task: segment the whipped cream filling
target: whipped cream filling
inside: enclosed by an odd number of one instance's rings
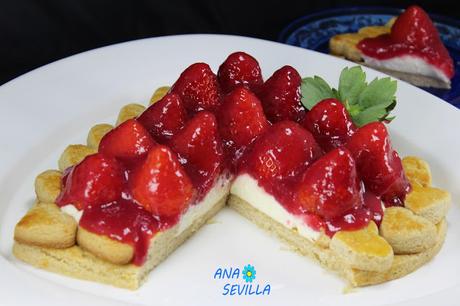
[[[216,203],[224,197],[227,196],[230,190],[230,180],[226,175],[222,175],[216,182],[206,195],[201,201],[190,206],[182,215],[178,224],[178,228],[176,234],[176,236],[180,235],[183,231],[193,224],[193,222],[203,216],[214,207]]]
[[[74,218],[78,225],[83,213],[83,210],[79,210],[72,204],[67,204],[67,205],[60,207],[61,211],[69,215]]]
[[[446,83],[450,83],[450,79],[446,76],[444,72],[436,67],[430,64],[423,59],[419,57],[411,55],[405,55],[388,59],[382,60],[364,55],[362,53],[362,57],[365,63],[370,66],[380,68],[403,72],[413,74],[417,74],[433,78],[438,79]]]
[[[313,229],[300,217],[289,212],[271,195],[264,190],[261,186],[259,186],[257,181],[248,174],[244,174],[238,176],[232,185],[230,192],[244,200],[252,206],[281,224],[290,229],[296,229],[300,235],[312,241],[316,241],[320,237],[320,232]]]

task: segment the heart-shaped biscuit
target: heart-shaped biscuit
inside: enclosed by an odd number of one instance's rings
[[[99,235],[86,230],[80,226],[78,229],[77,237],[77,241],[80,247],[91,252],[91,253],[112,263],[119,264],[126,264],[130,262],[134,254],[134,249],[131,245],[124,243],[118,241],[110,238],[103,235]]]
[[[149,105],[151,105],[159,101],[160,100],[169,92],[170,88],[169,86],[163,86],[158,88],[157,88],[153,94],[150,100]]]
[[[422,217],[414,214],[413,212],[408,209],[401,207],[390,207],[385,210],[383,219],[380,228],[380,235],[385,238],[392,247],[395,254],[410,254],[419,253],[432,247],[436,244],[437,234],[436,227],[433,223]]]
[[[451,204],[451,197],[450,193],[444,190],[432,187],[422,187],[413,185],[412,190],[407,196],[404,204],[406,208],[410,209],[414,213],[425,218],[434,224],[437,224],[446,216]]]
[[[59,170],[63,171],[69,167],[75,165],[79,163],[87,156],[93,154],[98,151],[85,145],[78,144],[73,145],[69,145],[64,151],[61,155],[58,162]]]
[[[15,228],[14,237],[15,240],[21,243],[38,246],[52,248],[66,248],[74,245],[76,239],[77,223],[72,217],[62,212],[58,206],[53,203],[38,203],[27,212],[27,213],[17,224]]]
[[[432,182],[431,170],[427,162],[417,157],[413,156],[407,156],[402,159],[402,163],[404,171],[406,175],[412,186],[421,186],[426,187],[431,186]]]
[[[126,121],[130,119],[134,118],[138,116],[145,110],[145,106],[144,106],[140,104],[132,103],[122,107],[119,113],[116,124],[117,126]]]
[[[93,149],[97,150],[99,146],[99,144],[101,140],[107,133],[113,129],[113,126],[109,124],[98,124],[94,126],[90,129],[90,130],[87,137],[87,146]]]
[[[55,170],[48,170],[41,173],[36,177],[35,182],[35,190],[38,201],[44,203],[54,203],[61,191],[62,185],[61,180],[62,172]]]
[[[375,223],[371,221],[367,227],[363,229],[355,231],[341,231],[335,234],[332,239],[330,245],[331,250],[335,252],[343,261],[351,267],[356,269],[370,271],[384,271],[390,268],[393,261],[393,250],[386,240],[379,236],[378,229]]]

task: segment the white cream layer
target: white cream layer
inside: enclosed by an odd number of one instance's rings
[[[443,71],[432,65],[427,62],[422,58],[410,55],[407,55],[396,57],[389,59],[382,60],[367,56],[363,54],[362,56],[366,64],[370,66],[380,68],[403,72],[412,74],[416,74],[441,80],[446,83],[450,83],[450,79],[445,75]]]
[[[215,184],[201,201],[189,207],[186,212],[182,215],[178,225],[178,229],[176,233],[176,236],[183,232],[186,229],[196,220],[200,218],[213,208],[216,203],[224,197],[229,194],[230,186],[230,180],[225,176],[221,176],[216,182]]]
[[[62,209],[60,210],[74,218],[78,225],[83,213],[83,210],[79,210],[72,204],[68,204],[64,206],[63,206],[59,209]]]
[[[306,224],[304,220],[300,217],[290,213],[271,195],[264,190],[261,186],[259,186],[257,181],[248,174],[244,174],[238,176],[232,185],[230,192],[249,203],[253,207],[270,217],[279,223],[290,229],[296,228],[298,233],[302,236],[313,241],[317,240],[320,235],[320,232],[316,231]]]
[[[217,201],[221,199],[229,193],[230,185],[230,180],[225,176],[221,176],[216,182],[215,184],[201,201],[195,204],[190,206],[187,210],[181,217],[178,226],[178,230],[176,236],[183,232],[187,228],[197,219],[204,215],[213,208]],[[69,204],[61,207],[61,211],[71,216],[75,219],[78,224],[84,211],[82,210],[78,210],[73,204]]]

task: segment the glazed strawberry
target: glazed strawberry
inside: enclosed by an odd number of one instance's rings
[[[70,169],[63,179],[63,188],[56,202],[60,207],[69,204],[73,204],[77,209],[81,210],[90,205],[104,204],[119,199],[124,189],[125,184],[124,167],[114,158],[105,156],[101,153],[97,153],[86,157],[83,161]]]
[[[147,130],[138,122],[134,118],[126,121],[105,135],[102,139],[99,146],[99,152],[105,155],[115,157],[122,161],[133,162],[146,155],[151,148],[155,145],[155,141],[151,137]]]
[[[257,97],[250,91],[243,86],[239,86],[230,93],[224,98],[222,106],[219,112],[219,130],[226,146],[232,150],[232,158],[237,158],[252,142],[269,128],[269,123],[265,117],[261,103]]]
[[[137,119],[150,133],[154,139],[161,143],[165,143],[184,126],[187,119],[187,113],[179,96],[174,93],[169,93],[157,102],[146,109]]]
[[[216,75],[213,73],[208,65],[204,63],[197,63],[193,64],[183,71],[179,78],[171,88],[171,92],[178,94],[182,100],[186,109],[190,112],[196,112],[204,110],[215,111],[221,103],[220,90]]]
[[[438,68],[444,74],[446,79],[451,79],[454,75],[454,63],[447,50],[441,40],[437,30],[427,13],[423,9],[415,5],[406,9],[396,20],[391,30],[391,33],[372,38],[367,38],[360,41],[357,46],[364,55],[382,60],[400,56],[414,56],[419,57]]]
[[[219,68],[218,73],[218,79],[222,89],[223,93],[228,93],[241,84],[254,92],[258,92],[259,88],[263,83],[261,70],[259,64],[255,58],[248,54],[243,52],[236,52],[231,54],[230,54]]]
[[[325,151],[329,151],[345,144],[352,135],[356,129],[356,127],[351,118],[348,112],[340,101],[336,99],[330,98],[322,101],[315,105],[306,115],[303,125],[312,133],[316,140]]]
[[[194,195],[194,191],[192,183],[179,162],[175,153],[165,146],[161,145],[157,145],[151,149],[144,162],[137,168],[133,171],[130,180],[130,185],[133,199],[145,209],[155,215],[161,218],[171,218],[176,217],[186,209]]]
[[[301,172],[316,159],[321,156],[322,152],[312,135],[298,124],[291,121],[284,121],[276,124],[269,128],[267,132],[258,139],[255,143],[252,151],[248,158],[245,166],[254,177],[260,181],[267,181],[282,180],[286,178],[293,177]]]
[[[203,111],[195,115],[179,133],[172,138],[169,144],[172,150],[179,154],[179,159],[198,190],[200,196],[210,189],[221,172],[223,164],[223,153],[222,142],[219,135],[215,116],[209,112]]]
[[[358,129],[348,142],[347,147],[351,152],[356,161],[358,172],[366,187],[366,189],[378,196],[388,205],[402,205],[406,195],[410,191],[410,186],[403,170],[401,161],[396,151],[393,150],[387,130],[383,123],[379,122],[372,122]]]
[[[331,151],[320,158],[305,170],[299,182],[296,197],[299,204],[306,212],[316,214],[326,219],[333,219],[341,216],[352,209],[361,207],[363,203],[363,199],[356,170],[355,162],[350,152],[347,149],[339,148]]]
[[[302,120],[305,113],[304,107],[301,104],[301,94],[300,92],[301,78],[298,72],[291,66],[284,66],[275,72],[263,85],[258,95],[263,105],[267,118],[273,123],[284,120],[292,120],[298,122]]]
[[[414,45],[417,48],[421,49],[436,41],[440,40],[438,31],[437,30],[427,13],[420,7],[416,5],[414,5],[407,8],[396,20],[392,27],[390,36],[393,42],[398,43]]]

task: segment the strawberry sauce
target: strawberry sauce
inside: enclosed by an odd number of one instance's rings
[[[104,235],[112,239],[120,242],[129,244],[134,247],[134,257],[132,263],[139,266],[145,262],[147,256],[150,240],[162,227],[161,223],[151,214],[138,205],[129,200],[120,199],[116,201],[101,205],[88,206],[85,209],[81,219],[79,225],[89,231],[100,235]]]

